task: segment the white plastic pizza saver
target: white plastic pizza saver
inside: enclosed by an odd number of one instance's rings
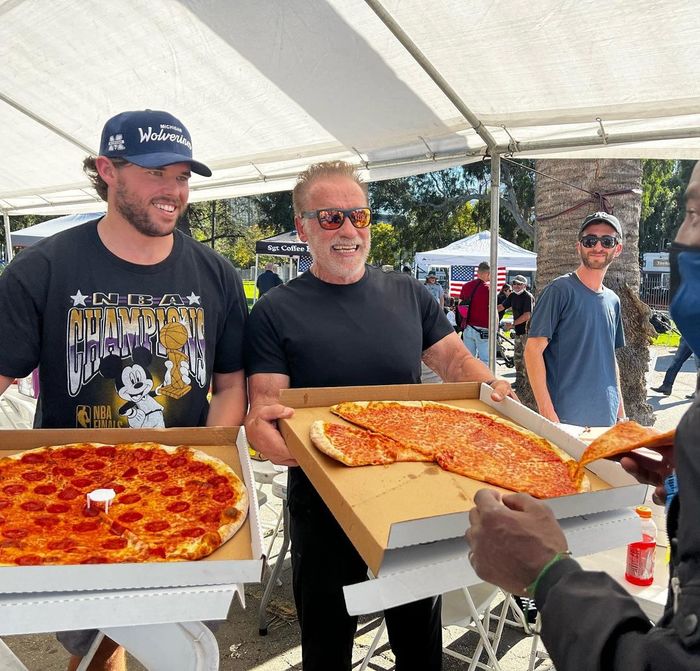
[[[109,512],[108,511],[110,501],[117,495],[114,489],[96,489],[86,494],[87,502],[87,508],[90,508],[91,501],[97,503],[104,503],[105,513]]]

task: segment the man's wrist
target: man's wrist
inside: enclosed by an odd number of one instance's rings
[[[561,560],[572,556],[572,552],[568,551],[563,551],[556,554],[544,565],[533,582],[526,586],[525,591],[529,596],[534,597],[537,586],[541,580],[553,565]]]

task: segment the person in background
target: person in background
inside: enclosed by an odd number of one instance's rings
[[[619,298],[613,291],[602,285],[609,265],[622,253],[622,228],[617,218],[605,212],[597,212],[586,216],[580,228],[576,247],[581,263],[575,271],[557,278],[544,288],[532,313],[529,334],[525,348],[525,360],[529,381],[540,413],[551,421],[583,426],[610,426],[625,417],[615,350],[625,345]]]
[[[277,273],[275,264],[271,263],[266,263],[265,270],[257,279],[256,284],[258,291],[258,297],[260,297],[273,288],[283,283],[283,281]]]
[[[449,323],[452,325],[456,332],[458,332],[458,328],[455,310],[454,298],[450,297],[447,302],[447,304],[444,310]]]
[[[700,502],[700,400],[694,402],[679,423],[673,447],[657,449],[658,459],[634,451],[621,457],[621,465],[641,482],[655,486],[654,500],[667,503],[667,532],[670,541],[669,590],[665,612],[655,627],[631,595],[606,573],[585,571],[568,553],[566,537],[546,504],[524,494],[503,495],[487,488],[476,493],[467,534],[472,565],[481,578],[512,593],[534,597],[541,614],[541,637],[558,671],[581,671],[593,669],[609,671],[697,671],[700,664],[700,528],[696,521]],[[696,164],[686,191],[686,215],[670,251],[671,279],[671,315],[690,348],[700,352],[700,167]],[[677,478],[677,494],[667,491],[664,483],[675,467]]]
[[[490,264],[484,260],[477,267],[477,277],[462,286],[459,299],[458,312],[462,311],[466,312],[466,317],[461,315],[460,327],[463,332],[462,336],[465,345],[472,355],[478,358],[488,365],[489,357],[488,351],[489,301]]]
[[[684,363],[693,353],[683,337],[681,337],[678,346],[671,363],[665,374],[662,384],[657,388],[652,387],[651,390],[666,396],[671,395],[674,382]],[[685,397],[688,398],[694,398],[694,393]],[[697,357],[695,357],[696,365],[697,370]]]
[[[512,291],[498,307],[499,313],[511,308],[513,317],[514,339],[514,362],[516,373],[516,378],[514,386],[516,393],[523,394],[527,385],[527,373],[524,362],[524,350],[527,340],[527,334],[535,297],[527,289],[527,279],[522,275],[516,275],[512,281]]]
[[[435,271],[429,271],[424,285],[431,295],[437,302],[442,309],[444,306],[444,297],[445,293],[443,288],[437,281],[437,277]]]
[[[406,265],[404,265],[402,269],[402,272],[406,274],[412,275],[412,271],[410,267]]]
[[[247,404],[242,345],[247,306],[241,280],[229,261],[175,228],[187,209],[191,171],[210,177],[210,168],[192,158],[191,138],[183,123],[165,111],[126,111],[108,120],[102,132],[99,156],[85,158],[84,168],[100,197],[108,203],[105,216],[52,236],[21,252],[0,276],[0,342],[0,392],[39,366],[40,390],[35,426],[40,428],[153,427],[219,425],[241,425]],[[97,635],[96,630],[60,632],[58,638],[71,654],[69,669],[76,669]],[[119,671],[125,668],[124,650],[105,637],[90,665],[91,670]]]
[[[310,481],[290,453],[277,427],[277,420],[291,417],[294,411],[279,404],[280,391],[285,388],[401,384],[419,384],[422,360],[445,381],[480,381],[492,384],[494,401],[512,393],[507,381],[493,378],[491,372],[465,349],[439,306],[417,280],[402,273],[385,273],[366,264],[370,250],[372,213],[367,201],[367,186],[361,182],[353,166],[340,161],[313,165],[300,175],[293,193],[295,224],[301,241],[308,242],[314,260],[309,271],[264,296],[252,309],[245,340],[246,360],[251,407],[245,424],[247,436],[253,447],[274,463],[290,465],[288,491],[294,596],[302,637],[302,664],[304,671],[350,671],[357,618],[348,615],[342,586],[367,580],[367,566]],[[397,671],[438,671],[442,662],[439,596],[384,611]]]
[[[497,306],[501,306],[511,293],[512,291],[512,286],[508,283],[504,283],[501,289],[497,295]],[[499,312],[501,311],[499,307]]]

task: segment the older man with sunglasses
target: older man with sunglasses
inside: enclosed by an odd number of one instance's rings
[[[619,299],[614,292],[603,286],[603,280],[610,264],[622,251],[622,229],[617,218],[605,212],[597,212],[587,216],[582,223],[576,247],[581,260],[579,267],[573,272],[555,279],[543,291],[533,311],[525,354],[527,372],[540,414],[553,421],[583,426],[610,426],[625,417],[615,350],[625,345]]]
[[[316,164],[300,175],[293,193],[295,223],[300,239],[308,242],[313,259],[310,271],[265,295],[254,305],[246,335],[246,359],[251,407],[246,423],[247,435],[254,447],[274,463],[290,465],[288,499],[291,522],[293,588],[301,630],[304,671],[350,671],[357,619],[347,614],[342,587],[367,578],[367,567],[287,448],[275,425],[277,419],[290,417],[294,411],[279,404],[279,393],[282,388],[420,383],[421,359],[447,381],[481,381],[491,384],[495,401],[511,393],[508,382],[494,379],[487,367],[468,353],[438,304],[417,280],[405,273],[385,273],[366,264],[370,249],[371,210],[368,206],[367,187],[359,179],[353,167],[341,162]],[[397,671],[436,671],[442,667],[440,600],[435,597],[388,610],[385,614]]]

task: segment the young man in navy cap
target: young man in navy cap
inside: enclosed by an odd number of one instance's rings
[[[85,159],[84,168],[100,197],[108,203],[105,216],[53,236],[20,253],[0,277],[0,394],[15,378],[24,377],[39,365],[40,395],[34,426],[48,428],[156,427],[242,424],[247,402],[242,357],[242,337],[248,309],[240,278],[228,261],[175,228],[187,207],[191,172],[210,177],[210,168],[193,159],[190,134],[180,121],[164,111],[143,110],[122,113],[109,120],[103,129],[99,156]],[[75,668],[95,636],[89,632],[67,632],[59,637],[74,655],[70,668]],[[107,640],[90,668],[123,669],[123,649],[109,658],[116,645]]]
[[[622,229],[617,218],[605,212],[597,212],[587,216],[581,226],[576,247],[582,263],[575,271],[555,279],[544,289],[533,311],[525,353],[527,372],[540,414],[553,421],[583,426],[610,426],[625,416],[615,350],[625,345],[618,295],[602,285],[610,263],[622,253]]]

